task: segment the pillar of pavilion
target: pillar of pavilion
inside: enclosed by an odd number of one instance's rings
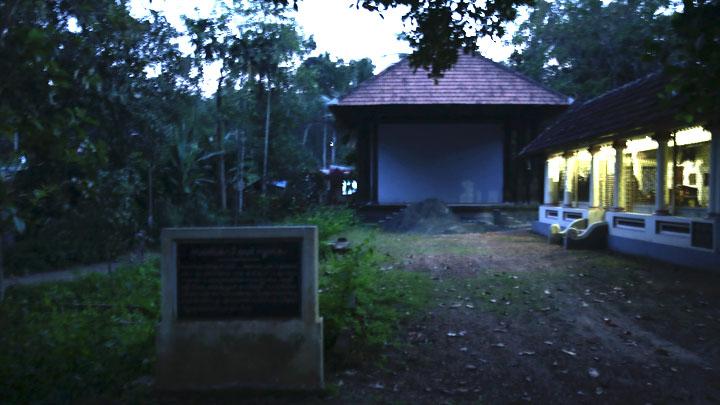
[[[612,145],[615,151],[615,168],[612,211],[624,211],[621,200],[621,184],[623,180],[622,172],[623,166],[623,150],[626,145],[626,140],[615,140]]]

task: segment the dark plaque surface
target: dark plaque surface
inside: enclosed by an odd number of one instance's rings
[[[300,318],[301,311],[302,239],[269,240],[247,239],[217,241],[177,241],[177,307],[178,319],[214,319],[218,320],[239,319],[287,318]]]

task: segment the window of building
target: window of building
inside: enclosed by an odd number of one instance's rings
[[[562,200],[565,187],[565,159],[559,156],[551,158],[547,160],[548,167],[548,175],[550,190],[550,194],[552,197],[552,204],[559,204]]]
[[[709,183],[711,138],[711,134],[700,127],[696,127],[685,130],[676,133],[677,147],[675,148],[672,139],[668,144],[671,151],[671,157],[668,161],[668,173],[675,173],[670,176],[668,185],[672,193],[672,197],[677,214],[689,216],[702,215],[709,204]]]
[[[595,196],[598,206],[605,208],[610,208],[613,204],[614,183],[615,173],[615,150],[610,146],[602,146],[598,152],[594,155],[594,163],[596,166],[596,175],[594,181],[596,189]]]
[[[623,168],[624,204],[622,205],[628,210],[651,213],[655,211],[655,197],[657,190],[657,162],[656,158],[658,143],[648,137],[643,138],[634,139],[627,141],[627,147],[624,151]]]
[[[576,156],[577,162],[576,164],[577,172],[575,189],[576,191],[576,201],[583,203],[589,201],[590,193],[590,183],[591,165],[592,155],[586,150],[582,150]]]

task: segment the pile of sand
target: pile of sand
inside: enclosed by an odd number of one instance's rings
[[[463,228],[459,218],[455,216],[445,204],[439,200],[435,199],[429,199],[410,205],[399,212],[382,224],[383,229],[390,232],[406,232],[432,234],[451,233],[455,233],[462,232]]]

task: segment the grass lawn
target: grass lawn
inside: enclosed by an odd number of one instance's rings
[[[608,252],[567,251],[525,231],[451,235],[390,234],[361,226],[344,231],[335,228],[335,235],[348,237],[355,247],[349,255],[335,255],[323,248],[320,272],[320,313],[325,319],[327,392],[309,400],[348,403],[562,402],[668,403],[720,401],[720,352],[716,344],[720,335],[720,276],[612,254]],[[156,401],[152,388],[155,326],[159,318],[159,276],[157,259],[143,265],[122,268],[109,275],[93,275],[73,282],[11,288],[0,312],[0,402],[103,402],[117,398],[126,403]]]
[[[124,403],[157,402],[152,389],[155,354],[155,330],[160,314],[160,288],[159,257],[142,264],[123,266],[109,274],[92,274],[73,281],[29,286],[14,286],[8,290],[5,301],[0,304],[0,403],[23,403],[32,402],[55,403],[104,403],[114,399]],[[319,276],[320,315],[324,318],[324,338],[329,368],[358,363],[375,363],[377,351],[396,343],[400,324],[426,305],[431,293],[431,279],[422,273],[386,271],[383,267],[384,258],[374,252],[370,245],[357,244],[350,254],[336,255],[325,246],[321,249]]]
[[[567,251],[525,231],[454,235],[405,235],[356,230],[348,237],[360,239],[373,232],[375,247],[385,255],[390,268],[427,274],[433,281],[432,303],[404,328],[401,344],[382,353],[388,360],[384,371],[365,367],[332,377],[346,389],[338,396],[344,401],[367,399],[385,402],[540,402],[657,403],[720,401],[720,351],[715,343],[720,335],[720,276],[600,251]]]
[[[123,267],[109,275],[93,274],[75,281],[31,286],[14,287],[8,290],[5,300],[0,307],[0,402],[13,403],[43,402],[47,403],[94,402],[120,398],[129,403],[148,396],[150,391],[145,376],[151,375],[154,362],[154,345],[155,325],[159,319],[159,260],[155,258],[140,266]]]

